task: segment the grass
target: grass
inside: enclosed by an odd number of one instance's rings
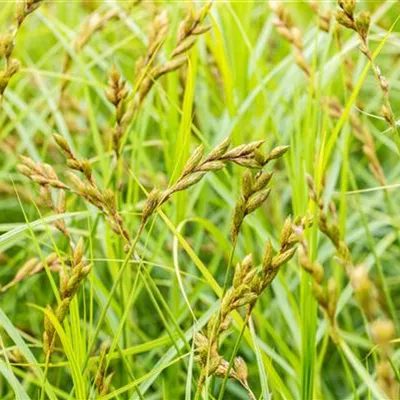
[[[399,10],[396,2],[315,1],[293,2],[223,1],[86,1],[67,2],[26,0],[6,3],[0,9],[0,398],[5,399],[395,399],[399,398],[399,276],[399,144],[397,114],[399,95]]]

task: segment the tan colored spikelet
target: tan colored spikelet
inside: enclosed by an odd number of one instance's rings
[[[187,38],[174,49],[171,55],[171,57],[175,58],[176,57],[181,55],[185,53],[193,47],[197,40],[197,39],[196,35]]]
[[[371,19],[369,12],[362,11],[356,15],[355,20],[355,26],[357,31],[363,40],[366,40],[368,33],[370,27]]]
[[[72,152],[70,147],[66,139],[60,135],[55,133],[53,135],[54,139],[61,150],[65,153],[67,157],[72,155]]]
[[[1,291],[4,292],[10,287],[26,278],[26,277],[30,275],[31,271],[35,268],[38,262],[38,258],[33,258],[29,260],[18,270],[18,271],[12,280],[6,285],[2,287],[1,286]]]
[[[254,154],[254,158],[257,163],[262,166],[264,166],[267,162],[265,155],[259,149],[255,149],[253,153]]]
[[[106,205],[107,209],[109,209],[112,214],[114,214],[117,212],[116,197],[114,192],[110,189],[106,189],[104,192],[103,196],[105,205]]]
[[[279,146],[275,148],[270,152],[268,156],[268,160],[272,160],[280,158],[289,150],[290,146],[286,145],[287,146]]]
[[[188,59],[186,54],[180,54],[173,59],[169,61],[165,64],[155,67],[151,72],[151,77],[149,83],[150,88],[144,90],[145,85],[144,84],[140,91],[141,97],[144,97],[149,91],[155,80],[159,79],[159,78],[168,73],[173,72],[177,70],[181,67],[186,64]]]
[[[310,4],[315,14],[317,15],[318,19],[319,28],[323,31],[328,33],[330,31],[331,21],[332,14],[330,10],[326,11],[322,11],[318,0],[310,0]]]
[[[336,12],[335,17],[338,23],[343,26],[349,29],[356,30],[356,27],[353,19],[348,16],[344,11],[340,10]]]
[[[205,159],[206,162],[215,160],[219,159],[226,154],[227,151],[231,144],[231,138],[229,135],[228,137],[211,151]]]
[[[62,214],[66,212],[66,196],[65,191],[61,190],[58,195],[57,206],[57,212],[60,214]]]
[[[206,172],[204,171],[197,171],[190,175],[185,177],[180,181],[178,181],[174,187],[173,192],[182,191],[192,186],[197,183],[204,177]]]
[[[210,162],[205,162],[200,165],[197,169],[197,171],[217,171],[222,169],[226,167],[226,163],[222,161],[208,161]]]
[[[252,173],[251,174],[250,170],[246,170],[243,175],[242,180],[242,190],[243,196],[246,200],[247,199],[252,195],[253,191],[254,181]]]
[[[267,188],[269,189],[262,190],[256,193],[250,197],[247,203],[246,208],[246,214],[250,214],[260,207],[270,195],[271,189]]]
[[[257,191],[261,190],[267,186],[270,182],[273,176],[273,174],[272,172],[268,172],[262,171],[256,175],[255,178],[254,186],[253,187],[254,191]]]
[[[253,162],[258,169],[262,168],[254,159],[254,151],[260,147],[264,141],[257,141],[238,146],[230,151],[228,151],[230,144],[230,138],[228,138],[215,148],[203,159],[203,146],[197,148],[187,162],[177,182],[158,195],[157,207],[149,206],[153,201],[147,201],[146,204],[147,209],[141,222],[146,221],[159,205],[160,206],[165,203],[170,197],[174,193],[188,189],[203,179],[207,172],[220,170],[225,168],[227,162],[247,165],[253,166]],[[263,178],[257,183],[260,188],[258,195],[252,198],[248,211],[250,214],[254,207],[258,207],[262,201],[268,197],[268,193],[261,190],[262,185],[269,182],[270,177],[267,179]],[[237,215],[232,219],[238,223],[236,227],[240,226],[239,221],[243,216],[238,219]],[[241,214],[246,213],[246,209],[242,207]]]
[[[156,189],[152,189],[154,190],[150,193],[143,209],[142,216],[142,221],[147,221],[147,220],[159,205],[161,196],[160,191]]]
[[[21,164],[17,166],[17,168],[19,171],[19,172],[28,177],[31,175],[31,170],[28,166]]]
[[[75,173],[69,172],[68,175],[69,178],[72,182],[76,189],[78,193],[83,194],[86,192],[86,186],[85,184]]]
[[[8,59],[10,56],[13,50],[15,43],[15,38],[12,31],[7,32],[0,35],[0,58],[4,58]]]
[[[357,1],[355,0],[338,0],[338,4],[344,11],[347,15],[353,15],[353,14],[355,10]]]
[[[371,333],[374,338],[375,343],[382,346],[387,346],[396,336],[396,332],[395,327],[392,321],[387,319],[379,319],[374,321],[371,325]]]
[[[193,171],[199,164],[204,154],[204,146],[200,144],[195,150],[185,165],[181,175],[182,177]]]
[[[258,170],[263,167],[254,159],[253,158],[237,157],[238,158],[233,158],[231,161],[236,164],[241,166],[244,167],[256,170]]]
[[[234,370],[239,380],[240,380],[245,383],[247,382],[248,376],[248,369],[246,364],[243,358],[241,357],[236,357],[234,360]]]
[[[350,277],[352,286],[360,305],[366,314],[370,318],[374,318],[378,311],[379,310],[378,295],[376,288],[372,282],[369,277],[368,272],[364,266],[359,266],[353,269],[352,269]]]
[[[69,189],[69,187],[59,180],[54,170],[50,165],[46,164],[35,163],[34,161],[27,157],[20,156],[20,158],[23,163],[22,165],[18,166],[20,172],[25,175],[33,181],[41,185],[45,186],[47,185],[57,189]]]
[[[281,234],[280,239],[282,249],[288,241],[289,238],[292,233],[292,220],[289,216],[285,221]]]
[[[240,228],[244,219],[246,215],[246,205],[244,201],[240,199],[239,199],[235,207],[233,214],[231,228],[231,235],[232,241],[236,240],[240,230]]]
[[[77,265],[81,263],[83,257],[84,249],[84,243],[83,238],[80,238],[75,248],[73,256],[73,261],[74,265]]]
[[[113,372],[112,372],[105,378],[100,391],[99,392],[100,395],[103,396],[110,392],[109,391],[112,379],[115,373]]]
[[[240,145],[225,153],[222,158],[225,159],[232,159],[241,158],[250,154],[256,149],[257,149],[266,141],[262,140],[258,140],[247,144]]]
[[[277,268],[289,261],[293,257],[296,252],[297,248],[296,249],[295,247],[288,250],[281,254],[279,254],[272,259],[272,268]]]

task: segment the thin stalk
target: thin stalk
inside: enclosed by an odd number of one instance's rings
[[[44,395],[45,393],[45,389],[47,377],[48,372],[49,368],[50,357],[50,353],[48,353],[46,354],[45,367],[43,377],[43,385],[41,388],[40,400],[44,400],[45,399]]]
[[[122,266],[118,273],[118,274],[109,293],[106,303],[103,307],[98,323],[96,327],[91,341],[88,347],[88,349],[82,369],[82,374],[85,371],[89,361],[91,353],[94,347],[96,339],[98,335],[103,321],[105,317],[112,300],[112,298],[118,287],[123,275],[126,268],[129,264],[129,260],[133,255],[140,236],[143,231],[145,227],[146,223],[142,223],[139,228],[135,237],[132,243]]]
[[[240,344],[248,323],[253,309],[256,304],[249,306],[244,322],[234,346],[234,348],[230,358],[228,367],[219,393],[218,400],[223,400],[223,396],[225,391],[231,369],[232,369],[234,360],[239,349]],[[257,398],[256,397],[248,386],[242,384],[248,392],[248,393],[252,400]]]
[[[229,259],[227,269],[225,275],[223,288],[221,298],[222,300],[225,294],[228,288],[229,276],[230,270],[233,263],[233,260],[238,240],[238,236],[236,236],[233,241]],[[206,373],[205,377],[207,377],[209,372],[209,364],[211,353],[211,348],[214,341],[219,339],[216,337],[216,335],[220,320],[221,316],[221,306],[218,312],[218,323],[214,326],[210,341],[210,345],[208,350],[207,361],[205,369]],[[201,392],[204,381],[200,383],[200,379],[198,388],[196,393]],[[208,392],[208,384],[206,384],[207,390]]]

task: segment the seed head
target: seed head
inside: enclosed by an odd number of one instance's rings
[[[192,155],[187,162],[182,172],[181,177],[182,177],[188,174],[194,170],[199,164],[204,154],[204,146],[200,144],[195,150]]]
[[[393,118],[392,114],[389,108],[386,104],[384,104],[381,109],[381,114],[384,118],[389,124],[393,125],[395,122]]]
[[[371,332],[375,342],[381,345],[387,345],[390,341],[394,339],[396,335],[395,327],[392,321],[387,319],[375,320],[371,325]]]
[[[255,181],[254,183],[253,190],[256,192],[265,188],[270,182],[274,173],[270,172],[260,171],[255,177]]]
[[[60,135],[55,133],[53,135],[54,139],[59,147],[64,152],[67,157],[68,158],[72,156],[72,152],[70,147],[66,139]]]
[[[241,157],[237,157],[239,158],[232,158],[231,161],[236,164],[247,168],[260,170],[259,169],[263,167],[253,158]]]
[[[19,61],[15,59],[12,59],[8,66],[7,70],[7,74],[10,78],[16,73],[17,73],[21,65]]]
[[[14,36],[12,32],[9,32],[2,35],[0,35],[0,58],[5,57],[6,59],[9,58],[12,52],[14,45],[15,39],[14,41]]]
[[[239,380],[245,383],[247,382],[248,376],[248,369],[246,364],[243,358],[241,357],[236,357],[234,360],[234,370]]]
[[[267,188],[252,195],[249,199],[246,206],[246,211],[245,211],[247,215],[250,214],[260,207],[269,196],[271,191],[271,189]]]
[[[147,221],[148,218],[153,214],[155,210],[158,206],[160,201],[161,195],[160,191],[156,189],[153,189],[150,193],[146,202],[143,209],[142,217],[142,221]]]
[[[343,26],[349,29],[356,30],[356,27],[354,22],[353,19],[348,16],[344,11],[340,10],[336,12],[335,16],[338,23]]]
[[[253,192],[253,188],[254,182],[253,177],[251,171],[247,169],[243,175],[242,180],[242,190],[243,196],[246,200],[247,199],[251,196]]]
[[[271,151],[268,156],[267,159],[269,161],[280,158],[289,150],[290,146],[278,146]]]
[[[187,176],[181,180],[180,180],[174,185],[173,190],[175,192],[182,191],[196,184],[197,183],[205,176],[206,172],[204,171],[199,171]]]
[[[255,141],[248,144],[239,145],[228,152],[224,154],[224,159],[230,159],[241,158],[245,156],[247,156],[252,153],[262,145],[265,141],[263,140],[258,140],[260,141]]]
[[[342,9],[348,16],[352,16],[355,10],[356,4],[356,0],[338,0],[338,3],[339,5]]]
[[[282,253],[278,253],[272,260],[272,264],[271,264],[273,269],[279,268],[282,265],[286,263],[293,257],[297,250],[296,246]]]
[[[208,161],[210,162],[205,162],[200,165],[197,169],[197,171],[217,171],[222,169],[225,168],[226,164],[222,161]]]
[[[205,161],[210,161],[219,159],[223,156],[224,156],[231,144],[231,138],[229,135],[228,137],[210,152],[206,158]]]
[[[355,22],[355,26],[358,33],[364,42],[367,39],[368,33],[370,27],[371,19],[370,13],[365,11],[362,11],[356,15]]]
[[[73,262],[74,266],[76,266],[81,263],[82,259],[83,259],[84,249],[84,242],[83,238],[80,238],[78,242],[74,251],[73,258]]]
[[[389,84],[386,78],[381,74],[379,75],[380,85],[382,90],[387,97],[389,90]]]
[[[291,235],[293,230],[292,225],[292,221],[290,217],[288,217],[285,221],[281,234],[280,238],[281,248],[284,248],[288,241],[290,236]]]

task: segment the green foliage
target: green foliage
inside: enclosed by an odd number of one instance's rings
[[[400,139],[396,115],[399,107],[398,14],[394,1],[358,2],[354,0],[289,2],[229,1],[182,2],[130,0],[112,2],[97,0],[59,1],[24,0],[4,3],[0,9],[0,399],[247,399],[399,399],[399,264],[400,236],[398,179]]]

